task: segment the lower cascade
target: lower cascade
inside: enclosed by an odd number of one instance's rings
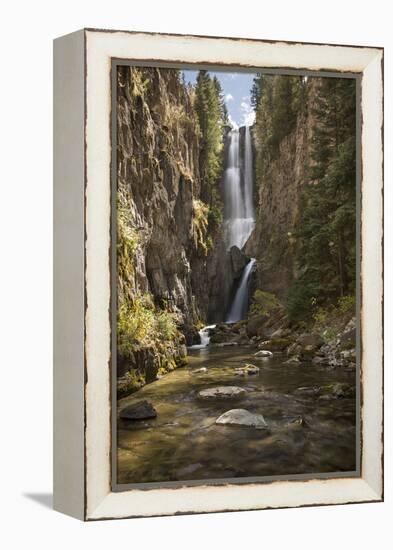
[[[245,267],[242,274],[239,285],[226,320],[227,323],[233,323],[238,321],[244,318],[247,314],[248,307],[249,303],[249,290],[253,269],[256,261],[253,257]]]
[[[191,346],[192,349],[200,349],[204,348],[208,346],[210,342],[210,335],[208,330],[213,329],[217,326],[214,324],[206,326],[199,330],[199,334],[201,343],[196,345]]]

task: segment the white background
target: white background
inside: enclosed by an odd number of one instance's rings
[[[0,228],[1,326],[0,352],[1,362],[1,427],[0,544],[3,548],[119,548],[169,549],[252,548],[330,549],[353,548],[391,548],[393,511],[391,470],[392,448],[391,424],[392,296],[392,216],[391,162],[392,154],[392,35],[390,2],[353,0],[223,1],[162,0],[124,1],[75,0],[27,1],[3,3],[1,9],[1,82],[0,86],[1,172]],[[386,362],[385,366],[386,408],[386,499],[384,504],[358,505],[149,519],[96,522],[85,524],[51,511],[52,469],[52,346],[51,342],[52,300],[52,147],[52,39],[83,27],[137,30],[385,46],[385,118],[386,282]]]

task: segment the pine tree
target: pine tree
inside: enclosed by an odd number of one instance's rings
[[[200,70],[197,78],[195,106],[202,136],[201,165],[201,169],[202,175],[208,179],[210,183],[214,183],[220,175],[222,161],[223,133],[222,91],[218,79],[210,77],[207,71]]]
[[[356,144],[355,136],[356,132],[355,82],[350,79],[323,78],[321,82],[315,111],[316,125],[312,147],[313,166],[310,175],[310,182],[306,185],[301,202],[300,213],[295,230],[295,235],[298,239],[297,262],[301,276],[290,292],[289,301],[297,296],[300,283],[306,290],[305,295],[312,295],[311,302],[318,304],[323,304],[355,291],[356,276],[355,272],[356,256]],[[303,301],[303,314],[311,309],[310,301]],[[297,316],[301,313],[298,309]]]

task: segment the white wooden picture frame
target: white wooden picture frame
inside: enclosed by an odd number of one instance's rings
[[[82,520],[135,517],[380,501],[383,497],[383,284],[383,48],[296,43],[213,37],[188,36],[85,29],[54,40],[54,207],[55,223],[54,246],[55,301],[54,358],[54,508]],[[111,69],[113,59],[156,63],[237,67],[353,73],[359,74],[361,86],[361,197],[360,272],[361,282],[360,437],[361,441],[360,474],[354,477],[299,480],[283,480],[255,483],[209,485],[201,483],[193,486],[159,487],[113,491],[111,476],[111,261]]]

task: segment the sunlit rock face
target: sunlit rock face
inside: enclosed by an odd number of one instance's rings
[[[256,274],[256,287],[283,296],[297,275],[294,254],[295,239],[293,234],[295,222],[299,212],[303,190],[302,186],[309,182],[309,173],[312,156],[311,152],[315,127],[315,108],[318,95],[318,88],[321,79],[315,78],[309,84],[307,97],[302,112],[298,114],[297,124],[291,132],[283,139],[279,146],[276,157],[268,160],[258,172],[255,182],[256,204],[255,227],[244,248],[246,254],[256,258],[258,262],[258,270]]]

